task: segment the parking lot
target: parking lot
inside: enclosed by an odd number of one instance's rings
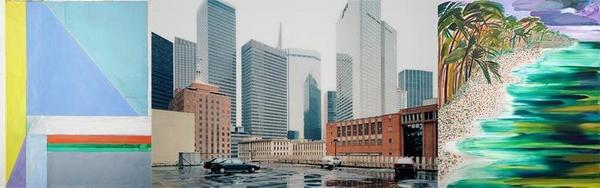
[[[393,170],[389,169],[340,168],[332,169],[322,169],[317,166],[280,164],[261,164],[261,169],[254,173],[236,173],[214,174],[205,169],[200,166],[185,167],[184,169],[177,169],[177,167],[152,167],[153,187],[217,187],[221,186],[232,187],[351,187],[355,186],[364,187],[399,187],[399,185],[394,179],[394,175]]]

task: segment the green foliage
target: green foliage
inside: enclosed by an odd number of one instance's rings
[[[533,40],[544,40],[544,36],[560,36],[557,32],[549,30],[537,17],[526,17],[519,20],[515,17],[505,15],[503,6],[499,3],[486,0],[477,0],[469,3],[465,3],[449,1],[438,5],[438,22],[439,50],[438,65],[439,69],[441,80],[455,83],[439,83],[440,91],[447,97],[451,97],[465,81],[470,78],[473,66],[477,66],[482,73],[483,77],[489,84],[494,80],[502,80],[498,70],[499,65],[497,62],[490,60],[498,54],[512,51],[516,48],[529,46]],[[540,36],[535,38],[531,36]]]

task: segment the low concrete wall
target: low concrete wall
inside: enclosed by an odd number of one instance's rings
[[[395,162],[399,159],[404,157],[382,156],[338,156],[342,162],[341,166],[354,167],[384,168],[393,168]],[[318,165],[323,157],[305,157],[287,156],[276,158],[272,159],[281,163],[306,164]],[[437,170],[437,163],[435,158],[425,157],[413,157],[417,165],[417,169],[430,170]]]

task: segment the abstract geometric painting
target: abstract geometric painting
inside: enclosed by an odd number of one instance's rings
[[[4,83],[2,90],[2,122],[0,126],[1,139],[0,165],[2,169],[0,187],[78,187],[85,186],[108,187],[150,187],[150,165],[151,133],[148,104],[149,100],[147,12],[147,1],[115,1],[111,2],[89,1],[58,1],[42,2],[6,1],[4,5],[5,47]]]

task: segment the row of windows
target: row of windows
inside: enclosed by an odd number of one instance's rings
[[[377,145],[382,145],[383,141],[382,139],[370,139],[366,140],[356,140],[340,141],[338,144],[341,146],[358,146]],[[390,138],[389,140],[390,144],[392,141]]]
[[[405,122],[413,121],[428,120],[434,120],[436,115],[437,114],[433,111],[428,111],[430,112],[419,113],[415,113],[402,115],[402,121]]]
[[[369,125],[368,123],[355,125],[351,125],[339,127],[337,127],[337,137],[346,136],[358,136],[367,135],[372,134],[370,135],[377,134],[382,134],[382,122],[377,122],[377,126],[374,122]]]

